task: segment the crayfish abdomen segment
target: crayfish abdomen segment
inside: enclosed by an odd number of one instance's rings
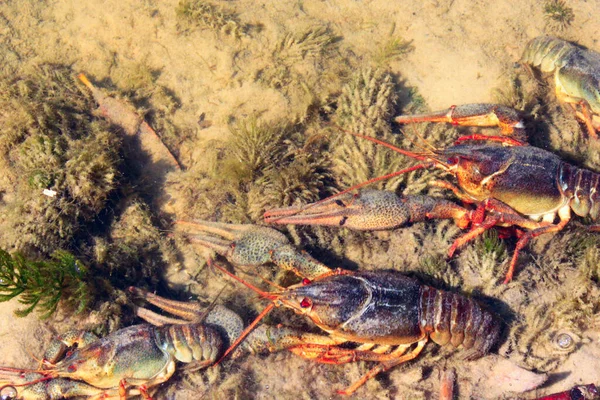
[[[179,361],[186,363],[196,362],[203,364],[211,365],[217,360],[222,348],[222,340],[219,334],[212,328],[196,323],[197,324],[173,325],[167,325],[160,327],[156,327],[156,340],[157,344],[162,350],[171,355]]]
[[[474,359],[486,354],[498,339],[500,332],[500,324],[490,312],[473,300],[460,295],[439,290],[426,286],[422,286],[420,304],[420,324],[423,331],[429,334],[430,338],[439,345],[445,345],[449,343],[456,347],[462,344],[465,349],[473,349],[465,358]]]
[[[570,206],[574,213],[583,217],[589,215],[593,221],[597,221],[600,216],[600,174],[572,166],[566,163],[562,163],[560,167],[559,176],[559,183],[563,189],[564,195],[571,199]]]

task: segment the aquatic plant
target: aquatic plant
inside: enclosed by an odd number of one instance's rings
[[[230,152],[232,157],[239,162],[241,175],[240,180],[248,179],[253,180],[261,170],[268,166],[272,166],[276,160],[281,159],[282,145],[283,138],[286,134],[287,127],[280,124],[261,124],[255,116],[254,116],[242,122],[231,126],[231,139]]]
[[[18,296],[18,301],[28,307],[15,311],[16,315],[22,317],[28,315],[35,310],[39,312],[42,319],[50,317],[56,310],[60,301],[72,308],[78,313],[83,312],[90,300],[90,291],[87,268],[70,253],[63,251],[57,251],[53,253],[51,259],[42,261],[33,261],[18,253],[11,255],[0,248],[0,302],[7,301]]]
[[[351,132],[374,137],[389,142],[394,142],[389,121],[394,113],[394,107],[397,97],[394,90],[394,85],[391,75],[387,73],[367,68],[356,72],[342,89],[342,92],[337,101],[337,108],[335,112],[335,122],[342,128]],[[401,158],[384,148],[366,140],[354,137],[345,131],[337,134],[332,145],[334,168],[343,186],[350,186],[390,172],[399,167]],[[393,188],[402,177],[378,184],[379,187]]]
[[[427,102],[416,87],[408,87],[406,93],[406,98],[408,99],[408,103],[404,106],[402,110],[404,114],[414,114],[423,113],[428,110]]]
[[[303,127],[280,122],[266,123],[253,116],[245,120],[241,120],[231,125],[231,138],[227,143],[217,146],[213,143],[207,147],[205,160],[185,173],[179,184],[189,207],[186,211],[191,217],[208,219],[218,217],[219,220],[229,222],[255,222],[260,220],[265,209],[292,204],[298,200],[314,201],[319,196],[332,191],[332,180],[327,156],[321,153],[321,144],[318,139],[308,135]]]
[[[439,288],[444,289],[461,287],[463,280],[460,275],[452,268],[451,264],[447,262],[444,255],[428,255],[423,257],[419,258],[419,266],[418,271],[425,274],[425,279],[431,279],[435,280]]]
[[[491,95],[494,103],[502,104],[517,110],[523,111],[528,114],[535,114],[540,107],[539,101],[540,91],[538,83],[534,77],[530,74],[524,74],[511,68],[505,75],[503,80],[496,88],[492,89]]]
[[[334,178],[331,168],[329,157],[326,156],[326,142],[324,137],[318,133],[307,138],[305,143],[301,147],[293,140],[286,143],[287,147],[286,152],[280,159],[277,164],[272,164],[265,169],[263,174],[252,187],[248,194],[251,207],[249,211],[251,216],[256,219],[260,218],[265,209],[296,204],[306,204],[326,197],[334,192]]]
[[[205,0],[181,0],[176,9],[176,14],[178,22],[178,31],[185,32],[197,27],[201,29],[209,29],[219,33],[235,37],[242,37],[245,33],[245,28],[240,22],[235,13],[227,11],[225,9]]]
[[[583,232],[579,232],[572,236],[572,240],[569,241],[567,248],[568,253],[573,259],[580,275],[586,279],[596,282],[600,281],[600,239],[596,233]]]
[[[596,246],[588,246],[582,253],[578,259],[578,268],[580,269],[581,273],[586,275],[590,279],[596,282],[600,282],[600,248],[597,244]]]
[[[354,133],[370,136],[401,147],[409,146],[417,139],[424,139],[432,144],[442,146],[451,140],[446,128],[438,124],[431,127],[422,124],[420,128],[412,127],[410,134],[406,137],[392,134],[392,128],[389,121],[395,113],[395,105],[398,98],[392,76],[387,72],[365,68],[356,72],[343,87],[337,102],[333,121],[339,128],[334,132],[331,146],[332,152],[333,167],[342,187],[348,187],[398,170],[409,165],[410,160],[382,146],[352,135]],[[439,173],[438,171],[417,171],[379,182],[376,186],[381,189],[394,190],[401,184],[411,183],[410,194],[422,191],[427,187],[426,182]],[[418,133],[414,133],[418,129],[422,129]]]
[[[495,258],[502,259],[507,256],[506,245],[504,241],[500,239],[497,230],[493,229],[484,232],[475,242],[475,251],[481,254],[490,254]]]
[[[273,57],[281,61],[290,66],[299,61],[309,58],[316,58],[320,56],[329,49],[331,45],[335,42],[335,37],[330,30],[324,27],[309,28],[299,32],[287,32],[276,44],[273,51]]]
[[[107,237],[94,237],[93,257],[96,270],[103,271],[110,277],[115,277],[118,281],[117,288],[132,284],[140,285],[140,281],[144,280],[149,283],[156,283],[158,278],[156,272],[162,269],[167,262],[166,258],[172,253],[169,243],[152,221],[152,215],[147,206],[138,198],[132,195],[116,206],[117,217],[110,226]]]
[[[8,194],[0,212],[4,233],[1,242],[2,246],[25,250],[36,250],[48,254],[59,248],[65,248],[72,244],[72,239],[82,223],[90,221],[103,209],[109,195],[116,186],[118,173],[120,141],[116,134],[110,131],[107,124],[95,118],[92,113],[95,107],[93,100],[80,91],[69,68],[55,65],[43,65],[27,76],[0,81],[0,106],[4,111],[0,117],[0,157],[5,167],[5,174],[10,177],[9,182],[3,182],[1,189]]]
[[[574,13],[572,8],[567,6],[565,0],[548,0],[544,6],[544,18],[545,18],[547,27],[552,30],[563,30],[570,26],[574,19]]]
[[[264,55],[259,66],[253,73],[253,79],[262,84],[281,92],[290,103],[289,109],[294,113],[290,119],[294,121],[305,121],[309,119],[311,111],[317,110],[327,103],[329,97],[339,89],[339,81],[347,74],[348,66],[345,60],[335,50],[339,40],[330,29],[322,26],[311,26],[295,31],[284,30],[275,43],[263,49]]]
[[[401,37],[390,34],[389,38],[378,47],[373,56],[374,63],[379,67],[385,67],[391,62],[399,59],[413,50],[412,41],[408,41]]]

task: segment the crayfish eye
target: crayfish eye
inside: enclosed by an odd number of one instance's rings
[[[12,386],[8,385],[1,388],[0,389],[0,400],[16,400],[17,398],[18,393],[16,388]]]
[[[75,372],[77,369],[77,367],[73,364],[71,365],[67,368],[67,370],[70,374],[71,373]]]
[[[302,299],[300,303],[300,307],[305,308],[311,307],[312,303],[310,299],[305,297],[305,298]]]
[[[459,160],[459,157],[455,156],[451,156],[453,157],[449,157],[446,162],[447,162],[447,165],[452,166],[458,164]]]
[[[311,283],[311,281],[307,278],[303,278],[302,281],[302,285],[307,285]]]

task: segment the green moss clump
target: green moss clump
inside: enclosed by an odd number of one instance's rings
[[[335,112],[335,123],[345,130],[376,138],[391,143],[397,142],[391,132],[390,120],[394,113],[394,108],[397,98],[392,77],[387,73],[370,69],[364,69],[355,73],[343,88],[340,96],[337,101],[337,108]],[[346,132],[339,132],[333,145],[333,156],[334,168],[343,186],[351,186],[394,171],[406,162],[406,157],[400,157],[384,147],[363,139],[355,137]],[[405,176],[378,183],[378,188],[394,188]]]
[[[259,222],[265,209],[294,204],[298,201],[313,201],[333,191],[331,175],[327,153],[322,151],[323,136],[309,135],[305,128],[281,123],[267,123],[260,121],[255,117],[235,123],[231,128],[232,138],[220,148],[212,144],[206,150],[205,162],[186,172],[180,183],[182,192],[186,196],[187,210],[190,217],[208,219],[215,218],[224,222]]]
[[[16,315],[22,317],[28,315],[34,310],[40,311],[42,320],[50,317],[55,311],[61,300],[79,313],[85,309],[90,299],[90,288],[87,282],[87,268],[71,254],[65,251],[56,251],[50,260],[42,261],[34,261],[27,259],[21,254],[10,255],[5,251],[0,249],[0,302],[7,301],[20,295],[19,301],[28,307],[15,311]]]
[[[489,254],[496,259],[503,259],[507,256],[506,245],[504,241],[499,238],[498,232],[494,228],[486,231],[479,237],[475,243],[475,251],[481,254],[485,255]]]
[[[142,279],[155,284],[157,279],[157,271],[163,269],[165,262],[162,257],[169,254],[170,250],[168,242],[153,223],[151,214],[146,205],[132,196],[117,207],[119,214],[115,221],[111,224],[107,237],[96,237],[93,249],[97,271],[105,271],[104,275],[114,277],[119,280],[117,287],[133,284],[138,284]]]
[[[4,111],[0,117],[0,155],[10,181],[6,182],[0,181],[1,188],[5,193],[5,202],[0,209],[2,228],[7,234],[3,236],[0,244],[6,248],[15,248],[23,251],[34,250],[49,254],[57,249],[71,247],[73,238],[83,222],[91,221],[103,209],[109,195],[117,184],[120,141],[116,135],[109,131],[107,124],[95,118],[92,113],[95,107],[94,101],[79,89],[69,68],[45,64],[28,76],[0,81],[0,106]]]
[[[574,19],[573,9],[567,6],[565,1],[561,0],[548,0],[544,6],[544,16],[547,28],[553,31],[558,30],[560,31],[565,29],[570,26]]]
[[[178,28],[180,32],[188,31],[194,28],[209,29],[219,33],[235,37],[240,37],[244,35],[246,29],[240,22],[235,13],[227,11],[205,0],[181,0],[176,8],[176,12],[178,23]]]

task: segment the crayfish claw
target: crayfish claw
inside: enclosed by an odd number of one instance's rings
[[[232,264],[240,266],[259,266],[272,263],[278,266],[292,271],[300,276],[310,278],[331,271],[328,267],[316,260],[306,253],[297,251],[287,237],[282,233],[269,227],[246,224],[230,224],[196,220],[191,222],[185,221],[177,221],[178,227],[185,227],[193,229],[193,234],[189,236],[191,241],[213,250],[220,255],[224,257]]]

